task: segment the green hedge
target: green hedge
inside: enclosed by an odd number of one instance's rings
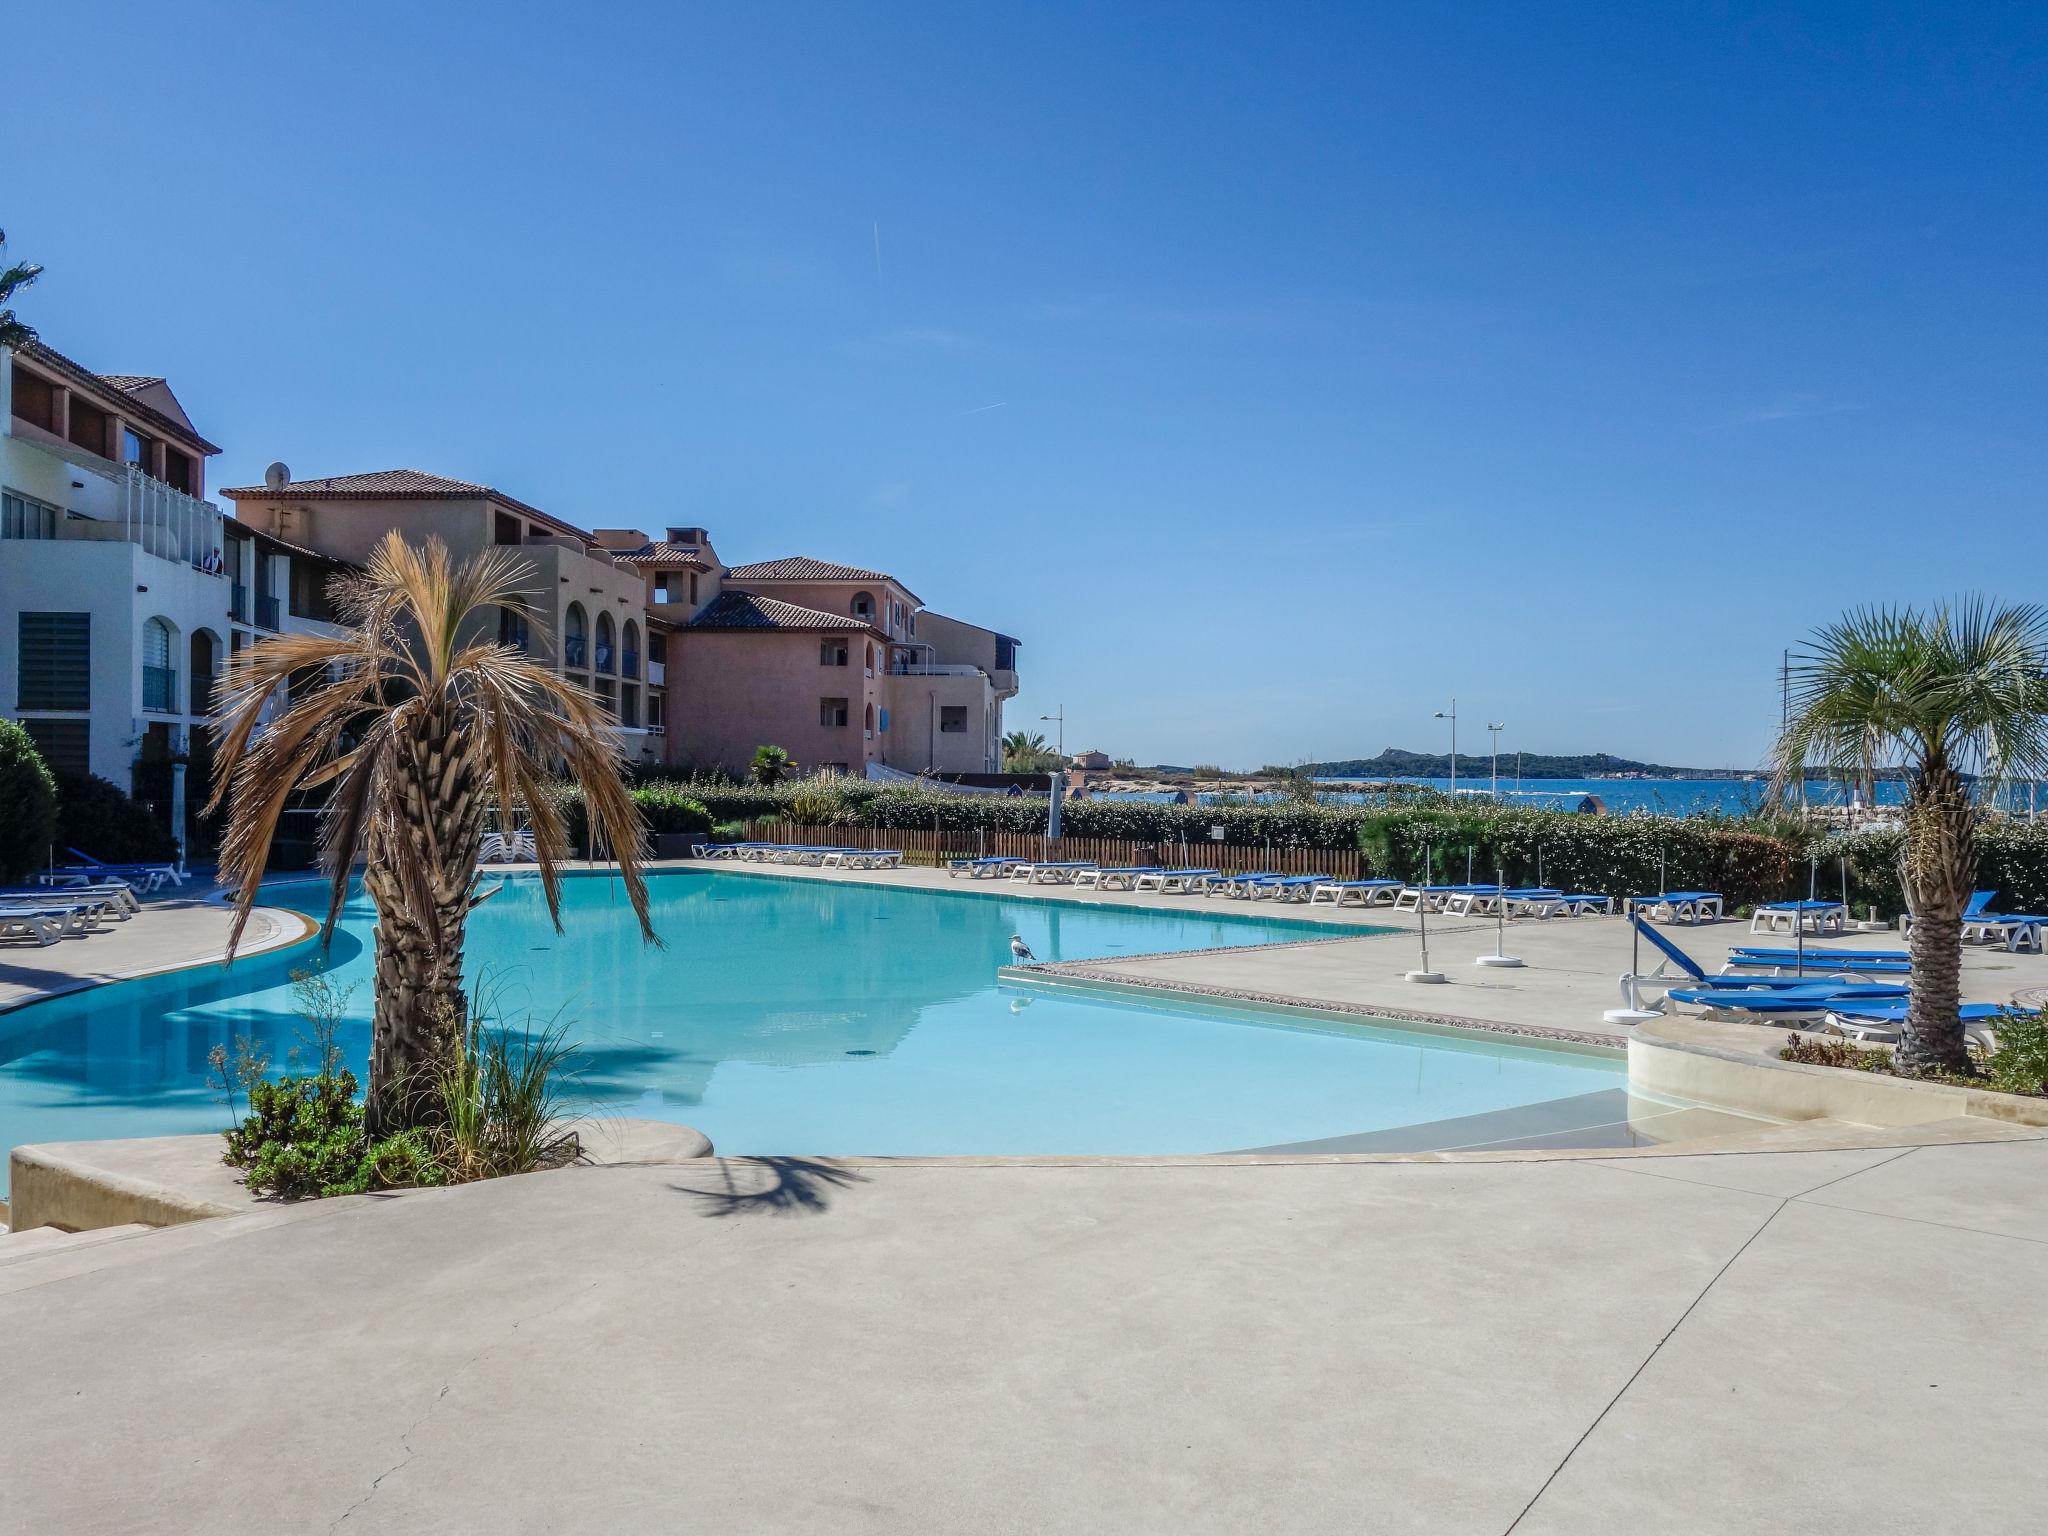
[[[1894,831],[1834,835],[1816,840],[1808,851],[1819,861],[1814,877],[1819,894],[1826,898],[1840,894],[1843,862],[1847,863],[1851,906],[1859,913],[1874,904],[1885,917],[1896,917],[1905,907],[1899,869],[1904,834]],[[2009,914],[2048,914],[2048,827],[1993,821],[1978,827],[1979,888],[1997,890],[1992,910]],[[1796,875],[1803,887],[1807,873],[1803,857]]]
[[[179,848],[171,833],[158,822],[149,807],[123,793],[117,786],[101,777],[58,775],[59,809],[57,838],[60,859],[65,848],[76,848],[108,863],[166,860],[176,857]]]

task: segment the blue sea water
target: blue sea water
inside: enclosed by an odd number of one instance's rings
[[[1014,931],[1043,959],[1074,959],[1314,938],[1329,929],[1191,904],[1185,914],[690,870],[651,878],[660,949],[644,948],[615,880],[567,879],[563,933],[548,926],[537,882],[516,878],[473,914],[468,971],[497,991],[502,1014],[567,1019],[583,1049],[578,1105],[696,1125],[731,1154],[1167,1153],[1230,1150],[1411,1125],[1622,1087],[1622,1065],[1605,1058],[1341,1024],[1313,1027],[1245,1011],[1163,1009],[997,984]],[[280,1070],[299,1030],[288,973],[319,961],[311,944],[235,963],[109,985],[0,1015],[0,1151],[25,1142],[213,1131],[226,1122],[207,1072],[207,1052],[244,1034],[266,1042]],[[341,1043],[359,1074],[367,1057],[372,913],[360,893],[350,902],[327,964],[337,983],[356,985]],[[321,888],[304,882],[267,888],[265,902],[319,912]]]
[[[1640,811],[1667,816],[1740,815],[1759,808],[1766,788],[1761,780],[1651,779],[1525,779],[1518,788],[1510,778],[1500,780],[1499,797],[1508,804],[1538,809],[1578,810],[1589,796],[1597,797],[1610,815]],[[1814,805],[1839,805],[1847,802],[1841,784],[1816,780],[1808,786],[1808,800]],[[1319,793],[1320,800],[1333,805],[1374,803],[1383,797],[1332,788]],[[1134,791],[1096,795],[1100,798],[1164,803],[1176,799],[1170,791]],[[1900,804],[1905,796],[1903,783],[1881,781],[1876,787],[1878,805]],[[1460,794],[1493,792],[1490,776],[1461,776],[1457,787]],[[1450,790],[1449,778],[1408,778],[1388,781]],[[1196,803],[1207,804],[1242,798],[1205,792],[1194,797]],[[1269,794],[1258,797],[1270,801],[1282,797]],[[1319,780],[1330,785],[1344,780]]]

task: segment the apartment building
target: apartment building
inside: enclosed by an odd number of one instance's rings
[[[357,566],[365,562],[385,533],[396,527],[410,543],[439,537],[458,561],[492,547],[513,549],[530,573],[530,615],[503,608],[476,633],[517,647],[598,696],[609,706],[629,760],[652,764],[663,759],[667,622],[649,615],[640,569],[618,561],[590,533],[491,487],[406,468],[299,481],[280,474],[275,484],[227,489],[239,525],[286,545]]]
[[[800,557],[726,566],[703,527],[671,527],[660,542],[635,529],[599,529],[595,536],[621,564],[638,568],[644,579],[648,612],[670,625],[671,680],[668,762],[741,773],[759,745],[774,744],[790,752],[802,769],[864,774],[871,763],[914,773],[988,772],[999,768],[1002,704],[1018,691],[1015,638],[932,612],[903,582],[886,572]]]

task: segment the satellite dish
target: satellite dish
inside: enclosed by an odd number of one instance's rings
[[[288,466],[281,461],[274,461],[265,469],[264,478],[266,486],[273,491],[281,489],[290,482],[291,476]]]

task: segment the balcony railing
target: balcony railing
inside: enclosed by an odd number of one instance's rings
[[[238,583],[231,586],[230,616],[235,622],[248,623],[250,612],[249,602],[250,594],[249,589],[244,585]]]
[[[658,661],[649,661],[647,668],[647,681],[650,686],[665,686],[665,663]]]
[[[629,651],[622,653],[621,667],[620,671],[623,678],[630,680],[637,680],[640,674],[640,661],[637,653]]]
[[[613,663],[614,653],[612,647],[600,642],[596,648],[596,668],[599,672],[610,674],[613,670]]]
[[[124,465],[120,494],[124,537],[155,554],[217,573],[222,567],[222,512],[212,504],[179,491],[145,473],[138,464]]]
[[[259,595],[256,599],[256,626],[274,631],[279,629],[280,606],[278,597],[272,595]]]
[[[580,670],[587,666],[587,639],[582,636],[566,636],[563,643],[564,665],[569,668]]]
[[[177,672],[173,668],[145,665],[142,669],[143,691],[143,708],[147,711],[165,713],[177,713]]]
[[[894,669],[895,675],[916,676],[978,676],[982,669],[972,664],[956,663],[919,663],[899,662]]]

